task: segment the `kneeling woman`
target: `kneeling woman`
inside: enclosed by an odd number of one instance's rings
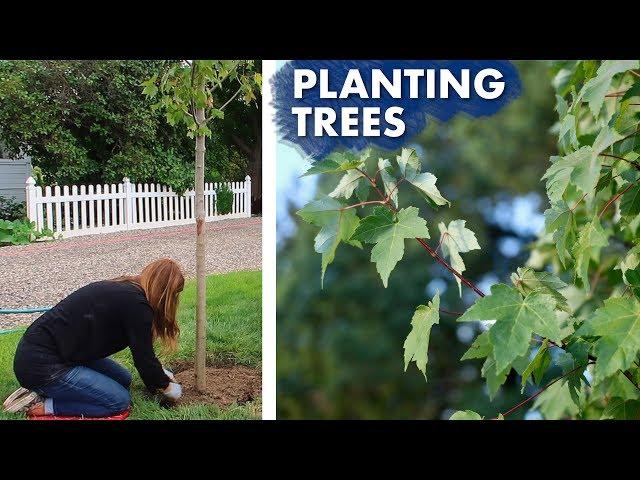
[[[156,338],[175,351],[179,332],[176,316],[179,295],[184,285],[184,277],[178,264],[167,258],[150,263],[139,275],[92,283],[74,292],[36,320],[26,331],[17,348],[14,363],[14,372],[21,386],[37,394],[24,391],[11,401],[14,407],[28,408],[29,415],[49,415],[98,417],[109,416],[126,410],[130,404],[130,386],[132,378],[130,372],[108,357],[117,352],[129,347],[137,370],[146,386],[153,392],[162,392],[167,399],[175,401],[181,396],[181,389],[170,372],[164,369],[154,353],[153,342]]]

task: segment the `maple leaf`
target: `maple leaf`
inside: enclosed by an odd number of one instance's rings
[[[422,372],[426,381],[426,367],[428,359],[428,351],[430,332],[433,325],[438,324],[439,320],[439,308],[440,302],[439,293],[436,293],[431,302],[426,305],[421,305],[417,307],[411,321],[412,328],[405,340],[404,345],[404,350],[405,372],[412,359],[416,364],[417,368]]]
[[[481,298],[460,317],[457,321],[495,320],[495,324],[489,329],[489,340],[493,348],[496,366],[496,372],[501,372],[512,364],[514,360],[526,354],[530,344],[532,334],[535,333],[557,343],[561,342],[562,338],[559,323],[554,312],[555,300],[549,295],[534,291],[523,297],[515,288],[502,284],[497,284],[492,286],[490,295]]]

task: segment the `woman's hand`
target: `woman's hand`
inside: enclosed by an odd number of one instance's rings
[[[168,386],[163,390],[163,395],[168,399],[175,402],[182,396],[182,388],[180,384],[174,382],[170,382]]]
[[[165,374],[172,382],[176,382],[177,383],[174,375],[172,371],[169,370],[163,366],[164,367],[162,367]]]

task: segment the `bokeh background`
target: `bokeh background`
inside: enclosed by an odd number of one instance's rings
[[[475,294],[463,288],[462,299],[451,275],[414,242],[406,242],[405,257],[391,274],[388,289],[384,289],[370,257],[370,248],[359,249],[341,244],[326,274],[323,289],[320,284],[320,257],[312,248],[317,228],[300,221],[294,213],[319,192],[332,191],[340,176],[299,177],[311,164],[293,148],[279,143],[277,155],[277,402],[278,418],[446,419],[457,409],[470,409],[489,415],[504,411],[525,396],[514,373],[491,403],[480,372],[482,360],[459,361],[483,325],[457,324],[454,317],[442,314],[440,324],[431,330],[427,384],[413,363],[404,374],[403,345],[415,307],[440,292],[443,309],[462,311],[475,301]],[[478,119],[459,116],[446,123],[430,121],[425,131],[411,141],[423,162],[423,170],[436,174],[441,192],[453,205],[436,213],[406,190],[400,203],[421,205],[421,216],[426,219],[435,242],[438,222],[462,218],[475,233],[483,250],[465,253],[466,275],[486,293],[495,282],[509,282],[509,274],[528,260],[528,245],[544,225],[542,213],[548,206],[541,178],[556,147],[553,128],[556,118],[549,63],[541,61],[519,61],[517,65],[523,86],[522,95],[494,116]],[[513,418],[540,418],[534,409],[518,411]]]

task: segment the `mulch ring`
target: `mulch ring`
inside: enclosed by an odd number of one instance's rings
[[[241,405],[252,401],[261,395],[262,383],[261,369],[235,364],[206,366],[206,391],[201,393],[195,388],[195,373],[193,364],[184,364],[174,369],[176,379],[182,386],[183,395],[179,403],[183,405],[192,404],[214,403],[222,407],[226,407],[235,403]]]

